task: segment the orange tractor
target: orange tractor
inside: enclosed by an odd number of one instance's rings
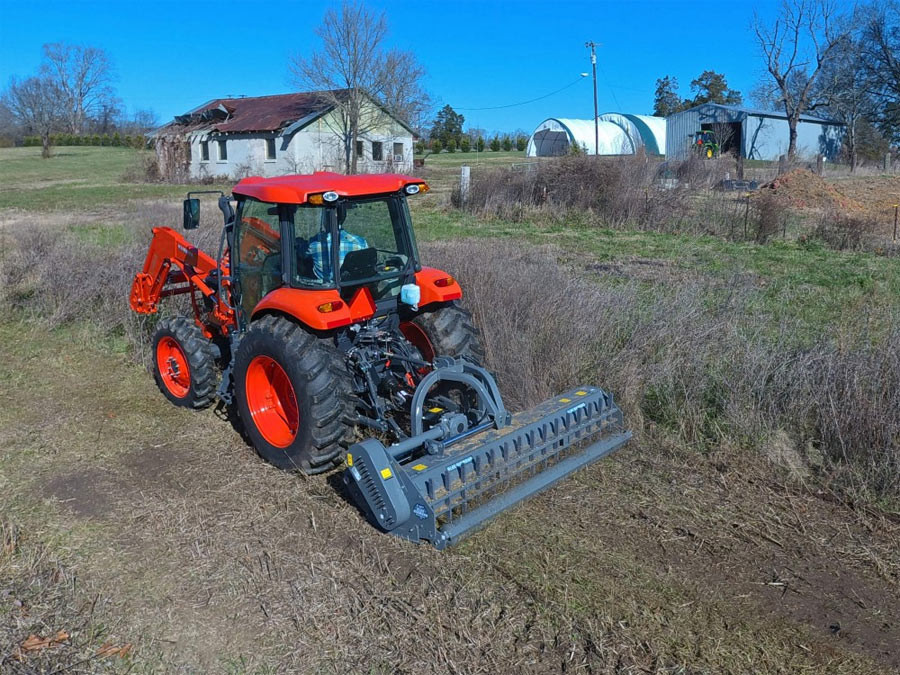
[[[159,320],[153,339],[153,374],[162,393],[175,405],[198,409],[217,403],[235,414],[251,444],[262,457],[278,467],[317,474],[345,463],[343,478],[350,495],[374,525],[399,536],[444,548],[495,514],[621,446],[630,437],[610,394],[596,387],[580,386],[527,412],[511,415],[505,408],[493,377],[483,366],[484,351],[470,315],[459,304],[463,292],[452,275],[420,263],[406,198],[429,190],[423,181],[403,175],[350,176],[321,172],[310,175],[242,179],[229,196],[218,193],[224,222],[217,258],[202,252],[169,227],[157,227],[142,270],[134,279],[129,303],[140,314],[157,314],[162,297],[189,295],[193,315]],[[184,229],[199,225],[199,200],[190,193],[184,203]],[[378,436],[362,439],[363,428]]]

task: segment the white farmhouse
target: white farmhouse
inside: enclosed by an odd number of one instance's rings
[[[215,99],[179,116],[153,133],[161,174],[167,178],[199,180],[215,177],[241,178],[248,175],[267,176],[313,172],[319,170],[343,171],[345,167],[345,140],[348,131],[341,119],[340,101],[343,91],[309,92],[257,97]],[[413,131],[404,123],[370,100],[362,112],[364,133],[354,142],[358,172],[407,172],[413,167]]]

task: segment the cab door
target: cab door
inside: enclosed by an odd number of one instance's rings
[[[252,315],[253,310],[262,298],[271,291],[283,285],[282,264],[282,241],[278,205],[248,198],[241,201],[238,206],[235,248],[237,253],[235,262],[238,279],[242,314],[245,321]]]

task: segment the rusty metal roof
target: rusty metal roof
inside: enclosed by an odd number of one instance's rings
[[[343,90],[321,92],[307,92],[255,97],[213,99],[183,115],[178,116],[163,128],[181,131],[189,130],[196,131],[206,129],[211,132],[226,133],[276,131],[305,118],[315,119],[333,109],[335,97],[340,98]]]

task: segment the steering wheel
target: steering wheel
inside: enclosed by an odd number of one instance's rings
[[[402,268],[405,264],[404,260],[399,256],[393,255],[387,258],[383,262],[376,265],[376,269],[379,273],[396,271]],[[391,253],[393,252],[376,249],[378,251],[384,253]]]

